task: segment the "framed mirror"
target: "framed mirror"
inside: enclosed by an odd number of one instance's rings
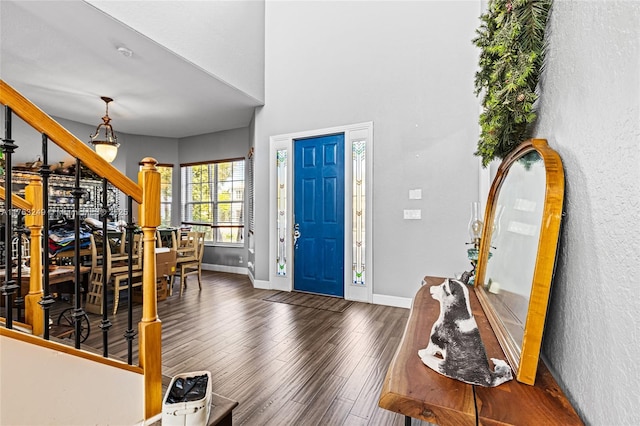
[[[542,139],[531,139],[518,146],[499,166],[488,197],[474,287],[483,308],[518,381],[532,386],[535,381],[550,290],[555,264],[564,197],[564,174],[560,156]]]

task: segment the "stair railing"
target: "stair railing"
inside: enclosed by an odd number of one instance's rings
[[[40,256],[48,247],[41,242],[48,240],[48,177],[51,172],[47,160],[47,141],[51,141],[76,158],[76,170],[79,174],[81,164],[123,192],[127,196],[129,211],[127,229],[129,244],[134,227],[131,210],[133,200],[139,204],[139,222],[143,235],[143,274],[142,281],[143,297],[142,318],[138,325],[139,352],[138,363],[144,372],[145,418],[150,418],[160,413],[162,397],[161,370],[161,324],[157,312],[155,241],[156,229],[160,222],[160,175],[156,168],[157,161],[151,157],[143,158],[137,184],[103,159],[85,144],[5,82],[0,79],[0,103],[5,106],[5,137],[2,145],[5,161],[5,190],[0,196],[5,199],[6,227],[5,248],[9,254],[5,263],[7,268],[5,281],[1,288],[5,296],[6,326],[12,328],[13,296],[17,290],[18,299],[22,298],[20,287],[13,279],[11,272],[10,240],[14,205],[25,214],[25,224],[30,231],[31,275],[28,294],[24,298],[26,322],[31,324],[33,333],[48,339],[49,307],[54,302],[49,292],[48,278],[49,274],[48,256]],[[11,128],[11,114],[15,114],[26,123],[41,133],[43,141],[43,163],[40,176],[34,176],[27,187],[24,200],[13,194],[9,197],[5,195],[11,191],[11,155],[18,146],[12,141]],[[76,272],[76,296],[74,314],[77,349],[79,345],[79,317],[84,314],[80,306],[79,293],[79,276]],[[135,334],[131,321],[131,308],[129,308],[129,322],[125,337],[128,341],[129,352],[128,363],[132,363],[131,344]],[[80,196],[79,179],[77,174],[75,191],[76,237],[78,226],[78,200]],[[80,265],[79,250],[75,249],[75,265]],[[106,308],[103,310],[103,323],[108,332],[108,318],[105,323]],[[129,280],[129,301],[131,302],[131,274]],[[108,244],[105,232],[103,244]],[[104,357],[108,353],[105,345]],[[103,286],[106,293],[107,282]]]

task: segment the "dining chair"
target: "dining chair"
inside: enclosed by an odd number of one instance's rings
[[[90,236],[91,258],[91,269],[86,301],[85,306],[85,311],[101,315],[102,311],[103,283],[103,275],[105,274],[102,263],[106,262],[106,282],[114,293],[113,314],[116,315],[119,303],[120,292],[126,289],[128,285],[124,285],[129,278],[128,267],[128,253],[120,254],[119,249],[117,254],[112,254],[110,244],[102,244],[102,239],[100,236],[100,244],[96,244],[96,238],[93,234]],[[134,235],[134,240],[132,258],[132,287],[136,287],[141,286],[142,270],[142,262],[143,258],[142,253],[142,234]]]
[[[197,275],[198,279],[199,288],[202,289],[201,280],[201,268],[204,249],[204,232],[189,232],[184,239],[178,243],[176,273],[180,275],[180,296],[182,296],[187,284],[186,278],[190,275]],[[170,294],[172,294],[172,289],[173,285],[171,285]],[[184,242],[181,246],[180,242]]]

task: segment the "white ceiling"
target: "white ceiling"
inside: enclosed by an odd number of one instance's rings
[[[101,95],[115,99],[109,106],[109,114],[115,131],[132,134],[178,138],[248,126],[254,110],[261,102],[226,83],[84,1],[23,1],[1,0],[0,8],[0,78],[12,86],[49,115],[97,126],[105,110]],[[133,51],[132,57],[125,57],[116,49],[122,45]]]

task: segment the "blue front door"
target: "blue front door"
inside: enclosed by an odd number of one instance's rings
[[[294,246],[294,290],[344,297],[344,134],[294,140],[294,226],[298,236]]]

